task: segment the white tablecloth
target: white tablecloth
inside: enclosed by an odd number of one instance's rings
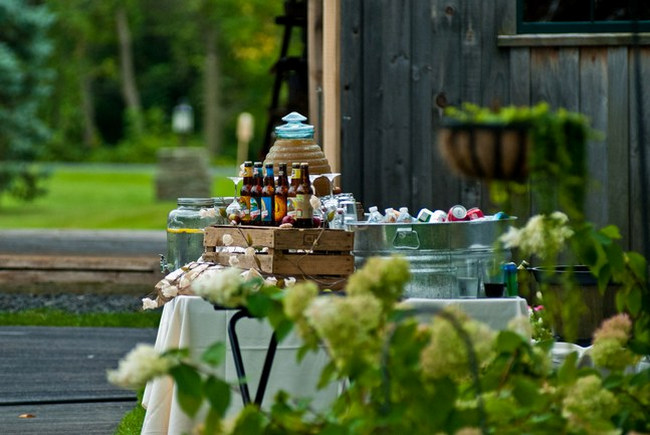
[[[165,304],[155,345],[159,351],[175,348],[189,348],[193,361],[198,361],[204,350],[218,340],[227,344],[227,355],[225,363],[218,368],[217,374],[233,385],[237,384],[237,376],[227,333],[227,323],[236,311],[228,310],[215,311],[211,304],[199,297],[191,296],[180,296]],[[300,345],[299,337],[291,334],[278,345],[263,403],[271,403],[275,392],[282,389],[296,395],[315,398],[313,403],[316,408],[325,408],[338,393],[338,384],[333,384],[318,392],[316,387],[321,371],[327,362],[326,352],[308,353],[300,364],[296,361],[296,352]],[[176,400],[176,388],[170,377],[163,377],[150,382],[145,389],[143,401],[146,412],[142,434],[180,434],[188,432],[199,422],[203,421],[204,413],[199,413],[194,420],[184,414]],[[256,319],[243,318],[237,322],[237,332],[251,398],[254,399],[272,331],[269,325]],[[237,387],[231,397],[229,414],[237,412],[243,407],[241,397]]]
[[[189,296],[178,296],[164,306],[155,346],[160,351],[175,348],[189,348],[193,359],[197,362],[205,348],[218,341],[227,343],[227,356],[225,364],[218,368],[217,374],[235,386],[237,378],[227,333],[227,324],[234,311],[215,311],[212,305],[199,297]],[[296,351],[300,346],[299,338],[291,333],[278,347],[269,380],[263,405],[269,403],[277,390],[282,389],[295,396],[314,397],[313,407],[323,409],[335,398],[339,390],[338,384],[333,384],[318,392],[316,385],[327,359],[325,351],[307,354],[300,365],[296,360]],[[146,387],[143,402],[146,412],[142,434],[174,434],[189,433],[195,425],[203,420],[204,413],[199,413],[193,420],[184,414],[177,402],[175,385],[168,376],[151,381]],[[448,300],[408,299],[416,307],[443,307],[454,303],[475,319],[485,322],[495,329],[504,329],[510,319],[519,315],[527,315],[526,301],[520,298],[500,299],[464,299]],[[241,319],[236,326],[252,400],[254,398],[271,334],[271,326],[256,319]],[[243,405],[238,388],[232,395],[229,414],[239,411]]]

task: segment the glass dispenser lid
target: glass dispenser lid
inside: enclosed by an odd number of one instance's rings
[[[281,119],[287,123],[276,127],[275,128],[276,135],[281,138],[313,138],[314,132],[314,126],[302,123],[308,119],[306,117],[297,112],[292,112]]]

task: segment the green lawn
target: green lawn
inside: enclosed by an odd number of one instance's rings
[[[56,165],[52,167],[50,177],[44,181],[44,187],[49,191],[46,195],[31,202],[21,202],[4,195],[0,197],[0,229],[42,228],[57,229],[165,229],[168,212],[177,206],[175,201],[156,201],[155,196],[155,166],[129,165],[85,165]],[[236,173],[234,168],[214,168],[212,196],[232,196],[233,192],[232,182],[225,177]]]

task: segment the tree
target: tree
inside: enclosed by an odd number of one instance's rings
[[[38,183],[42,174],[34,170],[32,163],[36,158],[43,143],[48,137],[50,132],[39,116],[39,108],[51,90],[48,84],[53,79],[53,72],[45,67],[51,48],[46,32],[52,21],[53,17],[45,6],[32,4],[18,0],[3,0],[0,4],[0,90],[0,194],[5,193],[23,199],[31,199],[43,192]]]

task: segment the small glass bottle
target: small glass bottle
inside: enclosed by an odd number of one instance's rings
[[[313,219],[313,210],[311,202],[311,198],[314,192],[311,183],[309,176],[309,168],[308,163],[301,163],[300,167],[301,177],[301,181],[296,190],[295,208],[296,216],[294,226],[298,228],[311,228],[314,226]]]
[[[263,180],[263,186],[261,196],[261,224],[265,226],[273,226],[275,221],[274,216],[275,182],[274,176],[273,165],[270,163],[265,165],[265,172]]]
[[[251,218],[250,214],[251,208],[251,195],[253,187],[253,162],[251,161],[244,162],[243,183],[240,192],[241,218],[241,223],[248,226],[251,222]]]
[[[280,225],[283,219],[287,214],[287,197],[289,188],[289,184],[287,174],[287,163],[280,163],[279,165],[278,178],[275,190],[274,211],[274,221],[276,225]]]
[[[261,162],[254,162],[254,169],[253,186],[251,190],[250,224],[255,225],[261,225],[261,216],[262,206],[261,201],[263,186],[263,180],[264,176]]]
[[[215,225],[217,221],[213,198],[178,198],[177,203],[178,207],[169,213],[167,223],[167,270],[173,271],[192,261],[196,261],[203,255],[204,249],[203,243],[205,227]]]
[[[301,174],[300,163],[292,163],[292,168],[291,183],[288,190],[287,199],[287,215],[295,219],[296,210],[295,207],[296,194],[296,190],[301,180]]]

